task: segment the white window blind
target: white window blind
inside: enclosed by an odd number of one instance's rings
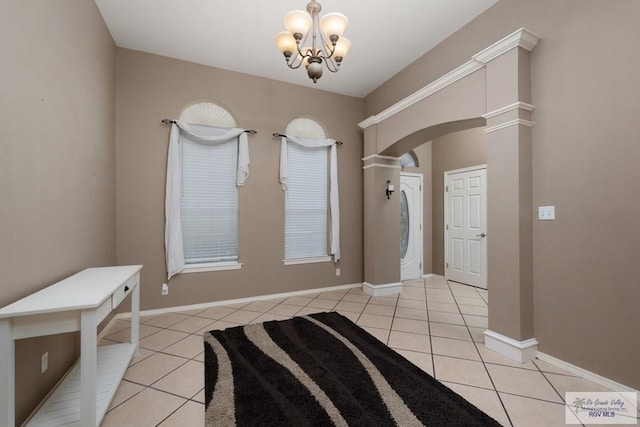
[[[181,216],[185,264],[231,261],[238,260],[238,195],[236,183],[236,173],[238,153],[237,140],[216,144],[201,144],[190,140],[183,135],[182,154],[182,181]]]
[[[327,256],[328,226],[328,147],[308,148],[291,142],[287,147],[288,169],[288,183],[286,192],[285,213],[285,259],[292,259]]]

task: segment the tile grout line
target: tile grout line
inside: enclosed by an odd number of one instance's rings
[[[436,379],[436,375],[435,360],[433,352],[434,351],[433,346],[431,330],[431,326],[430,315],[428,306],[429,298],[427,291],[427,287],[426,278],[423,278],[423,283],[425,295],[425,308],[427,315],[427,328],[429,339],[430,353],[433,376],[434,379]]]
[[[146,385],[140,384],[133,381],[127,380],[123,378],[122,381],[126,381],[133,384],[142,386],[143,388],[135,393],[131,396],[121,402],[113,407],[107,410],[106,414],[105,412],[105,417],[110,412],[111,412],[122,405],[126,402],[127,402],[134,397],[143,391],[147,388],[148,388]]]
[[[193,400],[193,397],[199,393],[205,388],[200,389],[190,397],[186,397],[175,393],[157,388],[152,385],[145,387],[151,389],[153,389],[152,390],[164,393],[183,399],[187,401],[193,401],[204,405],[203,403]]]
[[[400,299],[400,294],[398,294],[398,295],[395,302],[391,323],[389,327],[389,331],[385,345],[389,347],[389,343],[392,329],[396,318],[396,314],[397,312]]]
[[[175,410],[161,421],[161,424],[163,422],[172,415],[190,399],[179,395],[152,387],[152,385],[166,377],[191,361],[194,361],[199,363],[203,363],[192,358],[188,358],[168,353],[164,353],[163,350],[193,334],[188,333],[187,336],[180,339],[166,346],[159,350],[155,350],[142,347],[141,348],[138,342],[139,349],[142,348],[154,353],[128,366],[127,370],[132,367],[156,354],[166,355],[179,358],[185,360],[185,361],[175,368],[159,378],[149,385],[146,385],[129,379],[123,378],[123,380],[144,387],[144,388],[134,394],[109,410],[108,409],[107,413],[112,411],[143,391],[150,388],[154,390],[173,395],[187,400]],[[175,331],[169,328],[185,319],[182,319],[147,336],[151,336],[158,333],[163,330]],[[198,317],[194,315],[186,315],[190,317]],[[194,357],[198,357],[200,353],[199,353]]]
[[[123,378],[123,382],[124,381],[144,387],[142,389],[135,393],[131,396],[109,410],[108,409],[107,414],[123,404],[142,392],[147,389],[151,389],[185,399],[190,400],[190,398],[185,398],[182,396],[153,387],[151,386],[164,378],[189,362],[192,359],[188,359],[178,356],[172,355],[170,356],[179,357],[182,359],[186,359],[186,361],[148,385],[134,381],[130,379]],[[161,351],[154,351],[154,355],[160,353],[166,355],[166,353],[161,353]],[[148,359],[152,355],[142,360]],[[161,421],[163,423],[166,418]],[[126,368],[128,370],[130,366]],[[198,391],[196,394],[200,392]]]
[[[553,384],[548,378],[545,373],[546,372],[541,371],[539,367],[534,363],[533,362],[534,365],[542,375],[552,388],[558,395],[562,401],[562,405],[566,408],[567,406],[566,401]],[[582,422],[581,425],[584,427],[586,427],[585,426]]]
[[[538,365],[537,361],[541,360],[536,358],[532,362],[541,373],[543,373],[557,375],[570,378],[584,379],[584,378],[573,374],[567,373],[566,374],[557,372],[547,371],[546,371]]]
[[[498,392],[496,391],[499,395],[501,393],[507,395],[519,397],[526,399],[529,399],[541,402],[558,405],[560,406],[564,406],[566,405],[562,402],[558,402],[540,398],[536,397],[526,396],[515,393],[503,391]]]
[[[364,306],[361,311],[358,315],[358,316],[355,322],[353,322],[357,324],[357,323],[360,319],[361,318],[363,313],[370,301],[371,297],[370,295],[365,304],[364,302]],[[388,336],[387,339],[388,341]]]
[[[497,396],[511,426],[513,427],[514,424],[498,391],[494,381],[478,348],[478,344],[472,339],[473,344],[477,352],[481,362]],[[462,318],[468,333],[472,336],[468,326],[466,318],[461,314]],[[460,310],[458,302],[454,293],[452,292],[455,303],[459,310]],[[447,279],[447,284],[451,290],[451,285]]]
[[[160,421],[156,426],[160,426],[172,416],[181,408],[187,404],[190,400],[187,400],[180,405],[173,411]]]

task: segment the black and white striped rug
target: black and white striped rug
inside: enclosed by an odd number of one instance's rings
[[[207,332],[204,336],[205,358],[205,426],[415,426],[499,426],[497,422],[487,415],[340,314],[332,312],[313,314],[282,321],[273,321]]]

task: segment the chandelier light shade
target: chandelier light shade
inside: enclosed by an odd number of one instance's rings
[[[319,25],[322,32],[327,35],[337,35],[338,37],[342,36],[348,24],[348,20],[346,16],[340,13],[333,12],[326,15],[320,20]]]
[[[319,14],[322,9],[321,4],[315,1],[310,1],[306,7],[306,12],[301,10],[294,10],[287,13],[284,18],[284,25],[287,30],[279,33],[275,36],[276,45],[284,56],[288,67],[292,69],[296,69],[304,65],[311,80],[315,83],[323,74],[323,63],[330,72],[337,72],[351,45],[350,41],[342,36],[348,24],[348,20],[346,16],[340,13],[328,13],[320,19]]]
[[[289,12],[285,15],[284,22],[285,28],[292,34],[301,34],[304,38],[312,25],[312,17],[307,13],[303,11],[299,10],[294,10]]]

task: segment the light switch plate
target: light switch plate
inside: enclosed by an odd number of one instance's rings
[[[538,219],[541,220],[555,220],[555,206],[539,206],[538,209]]]

